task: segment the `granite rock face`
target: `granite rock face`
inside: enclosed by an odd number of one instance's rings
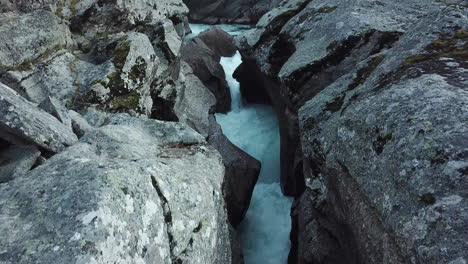
[[[243,216],[250,200],[249,194],[234,200],[226,195],[236,174],[231,169],[227,172],[225,158],[206,140],[212,133],[213,114],[217,103],[216,98],[181,57],[181,47],[187,31],[187,8],[181,0],[146,0],[140,1],[0,0],[0,217],[0,263],[7,263],[214,263],[242,263],[242,255],[238,239],[231,223],[233,213],[238,218]],[[232,36],[215,34],[206,37],[217,52],[233,52]],[[220,42],[230,41],[229,48],[221,49]],[[222,68],[218,73],[224,79]],[[254,159],[252,165],[260,166]]]
[[[48,97],[37,106],[42,109],[56,118],[62,123],[68,127],[72,128],[72,122],[68,109],[60,103],[57,99],[50,97]]]
[[[193,72],[211,92],[216,98],[216,112],[225,113],[229,111],[231,106],[231,97],[224,70],[220,64],[221,55],[211,48],[199,37],[194,38],[186,41],[181,48],[181,56],[184,61],[188,63],[193,70]]]
[[[256,90],[265,94],[269,96],[279,115],[282,141],[282,185],[284,193],[293,195],[301,192],[303,183],[300,179],[301,152],[298,137],[298,127],[297,112],[302,105],[340,77],[354,69],[356,64],[372,55],[392,46],[408,27],[430,11],[440,10],[445,5],[428,1],[420,1],[416,3],[392,3],[385,1],[381,3],[367,1],[351,6],[340,0],[323,3],[306,0],[293,0],[284,2],[261,18],[255,28],[237,38],[237,43],[244,57],[246,72],[258,71],[262,75],[255,84],[241,84],[241,91]],[[371,15],[377,12],[379,16]]]
[[[2,252],[0,260],[7,263],[48,263],[53,262],[104,263],[111,262],[168,263],[230,263],[230,246],[227,219],[221,187],[223,183],[224,171],[220,155],[196,132],[182,124],[132,118],[127,115],[113,115],[105,126],[87,134],[79,143],[54,156],[45,163],[22,177],[0,186],[0,214],[2,218],[0,246]],[[28,230],[28,232],[10,232],[6,230]]]
[[[73,145],[77,141],[77,137],[72,131],[71,127],[66,126],[53,116],[39,108],[25,99],[8,87],[0,83],[0,137],[12,143],[23,144],[34,144],[43,149],[51,152],[56,153],[64,149],[65,147]]]
[[[208,24],[255,24],[263,14],[269,11],[281,2],[281,0],[230,0],[232,1],[224,0],[183,0],[190,10],[189,18],[192,22]]]
[[[282,124],[282,183],[284,192],[297,196],[292,213],[293,221],[291,263],[463,263],[467,261],[467,181],[466,177],[467,157],[467,90],[468,10],[462,2],[420,1],[409,3],[362,1],[350,6],[346,1],[315,2],[317,1],[284,1],[279,7],[264,15],[255,28],[237,39],[244,60],[243,69],[238,72],[243,94],[269,96]],[[241,72],[255,72],[257,81],[247,84],[249,78]]]
[[[14,179],[27,173],[33,166],[36,162],[41,153],[35,146],[26,146],[10,145],[10,146],[2,150],[0,154],[0,183],[4,183]]]
[[[70,31],[66,24],[62,21],[53,13],[43,10],[39,10],[25,15],[13,15],[3,23],[0,24],[0,74],[5,71],[11,69],[29,69],[34,63],[37,60],[48,55],[56,50],[70,46],[73,44]]]
[[[80,109],[92,106],[114,112],[126,112],[137,115],[158,117],[158,107],[154,107],[153,102],[161,103],[159,91],[165,86],[176,86],[179,68],[180,50],[187,23],[186,19],[187,7],[180,1],[175,0],[157,1],[130,1],[118,2],[49,0],[51,1],[10,1],[11,10],[15,11],[2,14],[0,30],[4,39],[0,39],[0,81],[6,84],[31,101],[39,103],[49,96],[57,98],[69,108]]]

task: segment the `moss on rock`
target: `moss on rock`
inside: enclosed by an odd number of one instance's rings
[[[113,60],[112,60],[114,64],[117,69],[122,70],[124,66],[128,55],[130,50],[130,43],[129,41],[125,41],[120,43],[116,46],[114,53],[115,52]]]
[[[458,30],[452,37],[448,38],[442,38],[434,41],[428,45],[425,49],[428,53],[412,55],[405,59],[403,63],[404,66],[409,66],[426,61],[433,60],[437,60],[444,57],[462,60],[468,60],[468,30]],[[464,41],[466,43],[459,44]]]
[[[129,93],[130,94],[119,96],[117,96],[111,100],[111,108],[115,110],[135,110],[139,107],[140,96],[137,91],[133,91]]]

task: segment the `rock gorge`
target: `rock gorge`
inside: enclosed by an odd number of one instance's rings
[[[281,182],[284,193],[296,197],[292,211],[293,225],[289,263],[465,263],[467,258],[467,154],[467,109],[468,11],[466,1],[413,1],[409,2],[379,1],[299,1],[285,1],[261,18],[256,27],[237,39],[244,61],[236,75],[241,83],[241,89],[251,102],[268,96],[279,117],[281,129]]]
[[[244,103],[271,105],[278,117],[280,138],[281,188],[284,195],[294,197],[291,220],[289,263],[435,263],[464,264],[468,259],[468,3],[464,0],[418,0],[398,2],[387,0],[288,0],[280,1],[248,0],[183,0],[0,0],[0,263],[244,263],[239,228],[247,212],[263,164],[230,141],[216,120],[215,114],[230,112],[232,99],[221,58],[241,53],[242,63],[233,75],[238,80]],[[189,39],[189,22],[209,24],[250,24],[251,28],[236,37],[216,27]]]

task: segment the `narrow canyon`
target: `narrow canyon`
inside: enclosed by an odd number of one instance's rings
[[[353,0],[0,0],[0,264],[58,263],[239,264],[467,264],[468,258],[468,0]]]

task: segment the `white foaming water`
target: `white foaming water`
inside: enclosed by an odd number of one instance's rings
[[[258,182],[254,190],[250,206],[245,218],[239,227],[245,261],[246,264],[285,264],[290,250],[290,244],[289,235],[291,227],[290,211],[292,199],[282,195],[279,184],[280,172],[280,141],[278,125],[278,121],[272,107],[263,105],[242,105],[239,84],[232,76],[235,70],[241,64],[241,57],[238,51],[234,57],[221,59],[221,64],[225,71],[232,98],[232,111],[226,114],[216,114],[216,119],[221,126],[224,133],[233,143],[260,161],[262,166]],[[194,35],[211,27],[207,25],[191,25]],[[233,26],[221,27],[231,34],[239,34],[239,27]]]
[[[223,24],[215,25],[195,24],[190,24],[190,29],[191,27],[192,33],[188,35],[187,34],[187,38],[192,38],[196,36],[202,32],[216,26],[221,28],[228,33],[232,35],[236,35],[240,33],[244,30],[249,28],[249,26],[243,25],[229,25]]]
[[[238,52],[232,57],[222,57],[220,62],[225,72],[226,76],[226,80],[230,88],[231,100],[231,109],[236,112],[240,111],[241,106],[242,102],[241,103],[240,87],[239,83],[234,79],[233,75],[236,69],[241,63],[242,61],[240,53]]]

